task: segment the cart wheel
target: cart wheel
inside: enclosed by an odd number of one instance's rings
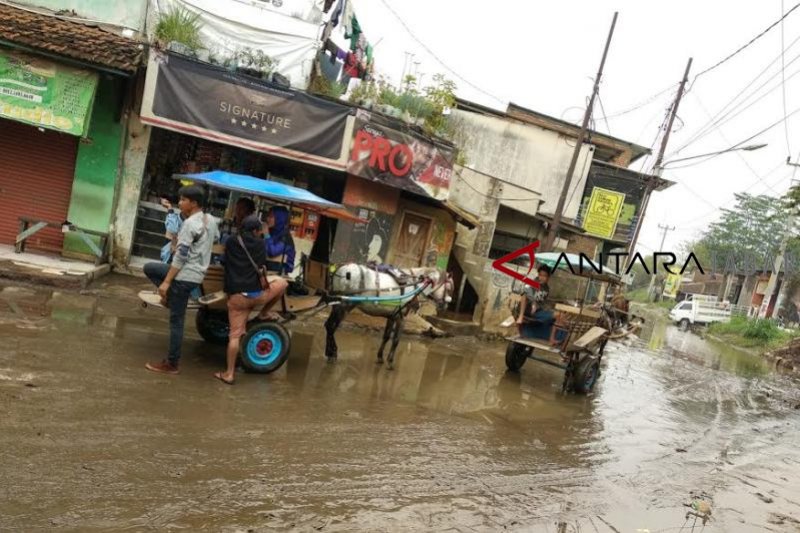
[[[229,329],[229,325],[227,313],[223,311],[215,311],[202,307],[198,312],[196,318],[196,328],[203,339],[209,343],[222,346],[228,344]]]
[[[248,371],[258,373],[270,373],[280,368],[288,358],[290,347],[290,338],[286,329],[281,325],[274,323],[261,323],[249,329],[242,339],[240,353],[243,367]]]
[[[510,341],[507,348],[505,358],[507,369],[511,372],[517,372],[521,369],[530,353],[530,348]]]
[[[140,304],[143,309],[146,309],[148,306],[147,302],[143,301],[142,300],[141,304]]]
[[[572,380],[572,388],[574,392],[585,394],[591,392],[595,385],[600,372],[600,362],[595,356],[587,355],[576,365]]]

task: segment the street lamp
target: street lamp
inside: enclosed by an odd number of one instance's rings
[[[662,163],[653,170],[655,174],[660,177],[665,166],[673,163],[706,157],[715,156],[731,152],[740,151],[753,151],[761,149],[767,146],[767,144],[757,144],[755,145],[749,145],[741,147],[733,147],[720,151],[703,154],[672,160]]]

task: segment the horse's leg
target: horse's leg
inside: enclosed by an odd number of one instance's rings
[[[325,354],[327,358],[331,360],[337,358],[338,354],[338,349],[335,337],[335,333],[348,311],[341,304],[333,307],[329,316],[325,323],[326,335],[326,347]]]
[[[387,317],[384,331],[382,340],[377,356],[376,364],[383,364],[383,357],[384,349],[387,343],[391,336],[395,319],[394,314],[389,317]]]
[[[401,333],[404,320],[404,314],[402,308],[394,317],[393,324],[394,326],[393,331],[392,344],[389,352],[388,359],[387,370],[394,370],[394,361],[395,353],[399,343],[400,333]]]

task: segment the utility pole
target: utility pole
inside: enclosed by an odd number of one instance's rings
[[[405,51],[405,58],[403,70],[401,75],[400,84],[401,89],[402,89],[407,73],[409,73],[411,64],[415,55],[415,54],[409,51]]]
[[[674,123],[680,103],[684,94],[693,58],[689,58],[674,102],[671,107],[667,128],[664,134],[657,158],[653,168],[654,174],[660,178],[663,172],[663,161],[668,142]],[[633,253],[644,219],[654,185],[651,178],[647,184],[641,210],[637,222],[633,237],[628,249],[628,267],[632,259]]]
[[[658,250],[659,252],[663,251],[664,246],[667,234],[668,231],[672,231],[676,229],[675,226],[671,226],[663,225],[659,224],[658,227],[663,231],[661,243]],[[655,271],[651,277],[650,284],[648,290],[648,301],[653,295],[655,283],[657,277]]]
[[[758,318],[767,318],[770,301],[777,285],[777,281],[784,263],[787,245],[793,229],[794,229],[795,215],[793,210],[787,218],[787,223],[781,243],[779,254],[775,258],[763,301],[759,309]],[[787,165],[797,167],[800,165],[793,163],[787,157]],[[784,285],[787,280],[787,276],[784,272]],[[795,184],[793,179],[792,185]]]
[[[552,251],[561,221],[564,208],[572,179],[577,165],[577,161],[585,138],[587,133],[593,110],[594,102],[597,95],[606,60],[616,24],[619,12],[615,12],[607,39],[598,71],[596,76],[592,93],[584,115],[583,122],[581,128],[562,189],[545,242],[543,249],[545,251]]]

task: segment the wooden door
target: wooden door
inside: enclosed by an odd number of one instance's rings
[[[421,266],[429,237],[431,226],[431,219],[409,212],[404,212],[400,232],[398,236],[394,252],[394,265],[398,267],[404,267],[408,268]]]

